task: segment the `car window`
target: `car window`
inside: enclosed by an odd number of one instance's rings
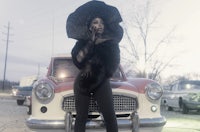
[[[191,90],[200,89],[200,84],[196,83],[191,83],[193,82],[189,83],[181,83],[179,87],[180,87],[180,90]]]
[[[171,91],[177,91],[177,89],[178,85],[176,84],[174,84],[171,89]]]

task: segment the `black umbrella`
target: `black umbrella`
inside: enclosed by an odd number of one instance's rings
[[[123,31],[120,25],[119,24],[122,20],[121,16],[117,8],[106,4],[104,2],[100,1],[93,0],[84,4],[78,8],[72,13],[68,16],[67,21],[66,30],[67,28],[67,34],[69,38],[73,38],[78,40],[81,39],[88,39],[89,37],[88,25],[90,21],[91,20],[95,17],[99,17],[103,19],[107,30],[105,30],[105,36],[114,38],[120,41],[123,35]]]

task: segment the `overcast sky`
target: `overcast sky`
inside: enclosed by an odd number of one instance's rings
[[[63,53],[70,53],[75,41],[66,37],[66,28],[65,30],[67,16],[83,3],[87,2],[87,0],[0,0],[0,79],[3,79],[4,64],[6,47],[6,37],[8,22],[10,22],[10,38],[8,54],[6,79],[14,81],[19,81],[23,77],[37,74],[39,70],[41,75],[45,74],[51,57],[53,55]],[[199,37],[200,33],[200,7],[199,9],[200,1],[198,0],[167,0],[169,1],[162,0],[155,2],[157,0],[153,0],[154,4],[154,10],[160,10],[159,23],[160,33],[166,31],[176,25],[176,29],[174,35],[175,39],[166,50],[168,51],[168,54],[174,54],[174,56],[178,56],[172,63],[177,66],[166,71],[167,75],[180,74],[194,72],[200,74],[199,48],[200,41]],[[129,22],[131,21],[129,17],[132,10],[144,0],[105,0],[106,3],[117,7],[121,13],[125,22]]]

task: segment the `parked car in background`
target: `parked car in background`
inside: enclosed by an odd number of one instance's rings
[[[169,90],[170,91],[165,92],[164,97],[163,95],[163,100],[164,104],[167,108],[170,112],[171,111],[175,108],[181,109],[183,114],[187,114],[189,111],[190,110],[200,110],[200,80],[185,80],[183,81],[178,81],[173,84]]]
[[[11,93],[14,98],[15,98],[15,97],[17,93],[17,89],[21,86],[17,85],[13,85],[12,88],[12,93]]]
[[[163,89],[163,94],[161,98],[161,106],[164,107],[165,107],[166,103],[166,96],[169,91],[171,87],[171,85],[162,85]]]
[[[17,86],[13,86],[12,89],[13,96],[16,100],[18,105],[23,105],[25,101],[27,96],[31,96],[32,92],[32,90],[33,86],[21,86],[23,87]]]
[[[26,76],[28,77],[23,77],[20,81],[20,82],[19,86],[12,86],[12,94],[13,96],[16,100],[18,105],[24,105],[28,107],[29,108],[28,110],[28,114],[31,114],[31,105],[30,100],[31,102],[31,97],[32,93],[33,85],[37,80],[38,77],[36,76]]]
[[[43,79],[39,79],[35,84],[32,93],[32,115],[27,119],[26,123],[28,127],[34,131],[40,132],[45,130],[54,132],[59,131],[71,132],[73,128],[76,115],[74,98],[73,87],[74,80],[79,71],[74,65],[70,56],[64,55],[52,57],[48,70],[47,76]],[[131,130],[135,132],[161,132],[164,125],[165,125],[166,121],[165,117],[161,116],[160,111],[160,99],[162,95],[163,91],[161,86],[156,82],[152,80],[141,78],[130,79],[126,77],[121,66],[110,80],[110,81],[113,92],[114,107],[116,114],[119,130]],[[98,106],[97,102],[91,97],[88,113],[88,121],[86,125],[86,129],[90,129],[93,131],[101,129],[105,129],[103,118]]]

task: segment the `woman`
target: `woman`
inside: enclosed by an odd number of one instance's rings
[[[72,57],[74,64],[81,70],[75,81],[74,85],[74,89],[76,109],[77,114],[75,124],[75,132],[85,132],[85,125],[87,120],[88,114],[88,110],[91,94],[97,102],[100,109],[100,111],[103,115],[106,127],[107,132],[117,132],[118,130],[116,118],[113,103],[112,91],[110,85],[109,79],[113,74],[118,67],[120,60],[120,52],[118,42],[116,38],[109,37],[105,37],[106,30],[108,27],[104,22],[102,18],[98,17],[93,17],[88,23],[88,30],[90,34],[90,39],[86,40],[78,40],[72,51]]]

